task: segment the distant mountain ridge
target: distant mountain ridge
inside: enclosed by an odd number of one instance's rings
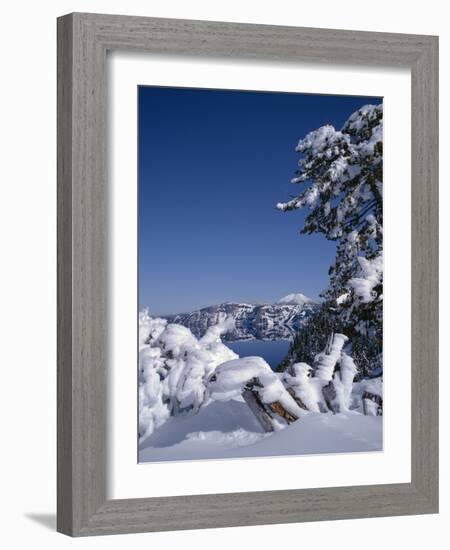
[[[311,299],[301,293],[287,295],[274,304],[256,304],[228,302],[203,308],[196,311],[167,316],[168,322],[180,324],[189,328],[196,337],[202,337],[208,328],[217,324],[231,317],[235,322],[235,329],[224,335],[223,339],[228,341],[257,339],[264,340],[291,339],[315,308],[317,304]]]

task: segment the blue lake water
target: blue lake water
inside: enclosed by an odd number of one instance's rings
[[[289,348],[290,342],[289,340],[240,340],[238,341],[228,341],[224,342],[226,346],[230,348],[241,357],[252,356],[257,356],[261,357],[270,365],[272,369],[276,369],[279,364],[286,356]]]

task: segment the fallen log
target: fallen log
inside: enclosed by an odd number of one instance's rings
[[[208,392],[211,397],[218,400],[225,401],[241,396],[247,404],[265,431],[272,432],[287,424],[294,422],[305,412],[298,402],[284,386],[279,378],[261,357],[246,357],[222,363],[218,366],[208,381]]]
[[[276,401],[269,403],[263,402],[260,396],[259,391],[263,386],[257,377],[249,381],[246,385],[243,391],[242,396],[265,431],[270,432],[276,429],[277,422],[281,420],[289,424],[298,420],[298,416],[287,410],[280,401]]]

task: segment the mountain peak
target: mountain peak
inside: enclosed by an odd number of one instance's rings
[[[290,305],[298,305],[311,304],[315,302],[308,297],[301,293],[293,293],[285,296],[276,302],[277,304]]]

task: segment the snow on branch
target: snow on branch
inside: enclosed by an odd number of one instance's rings
[[[343,346],[348,339],[348,337],[342,334],[332,334],[325,350],[316,355],[314,363],[315,377],[325,382],[328,382],[332,379],[336,364],[340,359]]]
[[[373,290],[382,282],[383,266],[383,254],[381,253],[371,260],[360,256],[358,259],[360,267],[359,276],[350,279],[349,284],[354,289],[355,293],[362,303],[370,303],[377,297]]]
[[[339,131],[329,124],[311,132],[299,141],[296,150],[299,154],[298,167],[292,182],[301,186],[301,191],[288,201],[277,203],[276,208],[282,212],[304,208],[309,210],[300,232],[304,234],[320,233],[328,239],[337,243],[334,261],[329,269],[330,283],[321,296],[334,308],[336,320],[343,325],[340,331],[348,327],[372,338],[381,351],[382,333],[382,296],[383,209],[382,185],[383,167],[383,104],[364,106],[352,113]]]

